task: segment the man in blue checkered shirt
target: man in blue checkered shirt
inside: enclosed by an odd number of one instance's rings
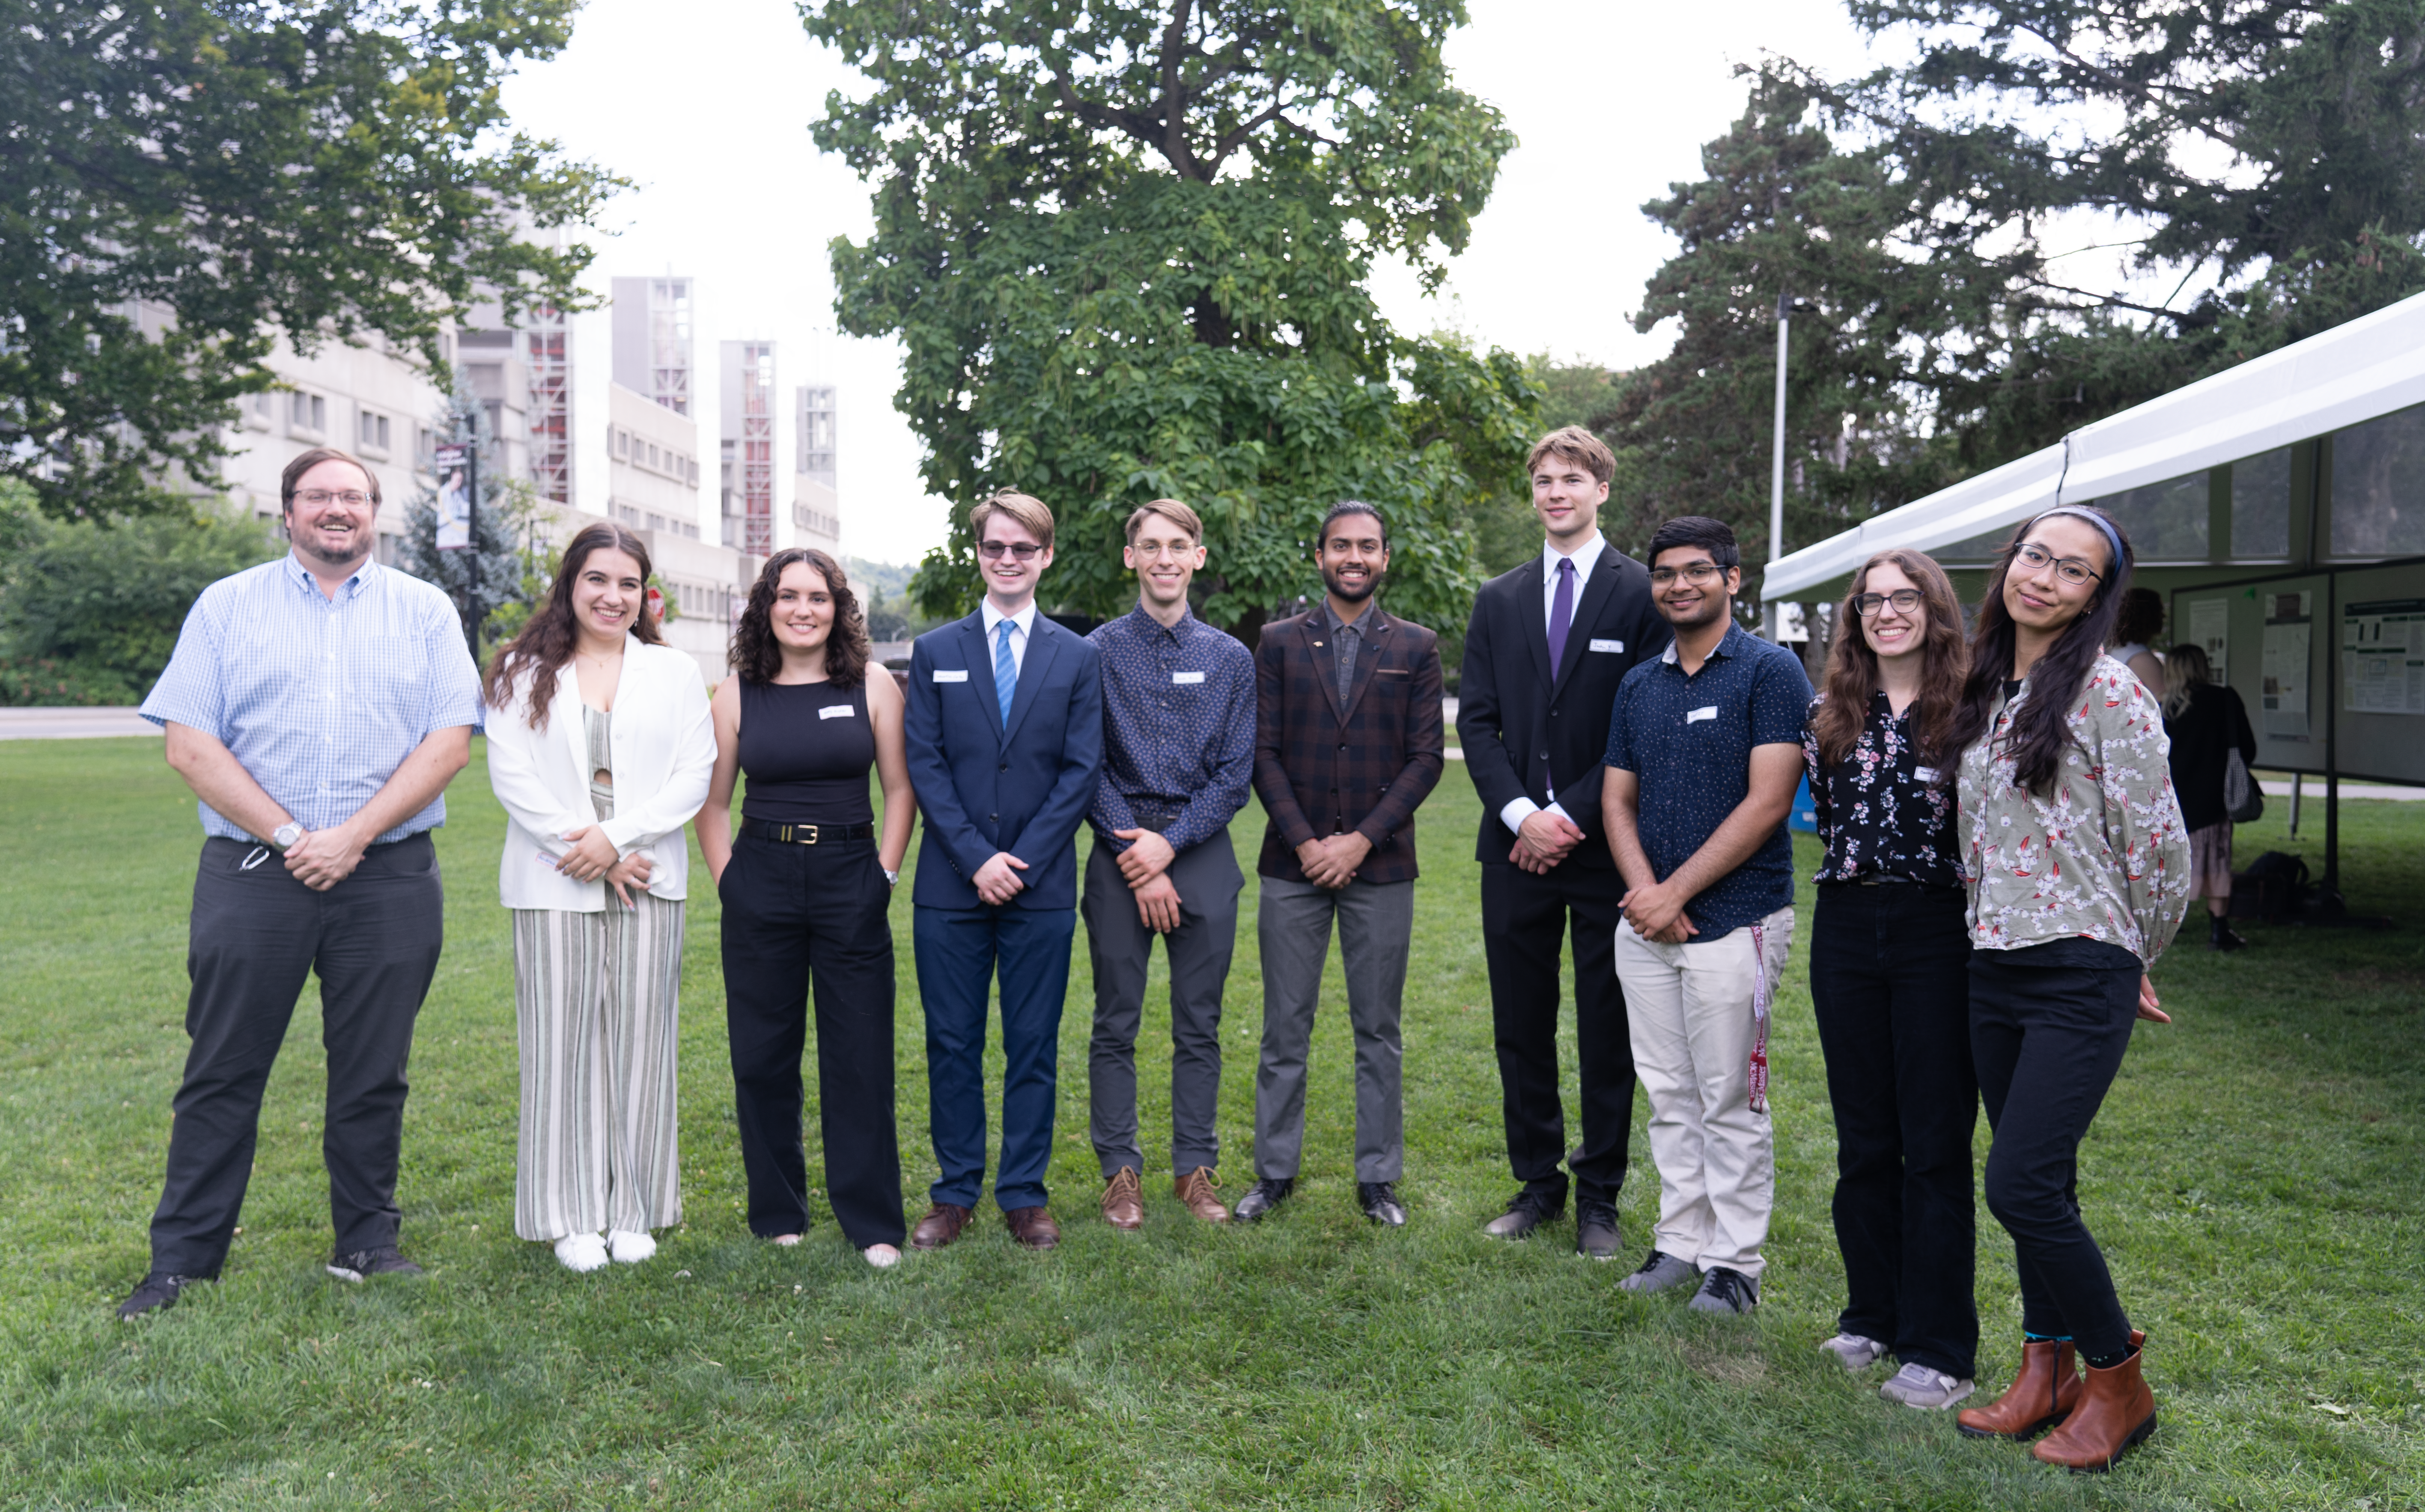
[[[454,605],[437,587],[372,562],[379,484],[361,462],[329,447],[299,455],[281,478],[290,555],[212,584],[190,610],[170,662],[140,711],[165,730],[167,760],[197,795],[204,835],[189,925],[188,1060],[176,1100],[164,1191],[151,1226],[152,1270],[118,1311],[126,1320],[172,1305],[188,1281],[217,1278],[233,1239],[253,1162],[263,1091],[307,975],[319,975],[329,1072],[323,1146],[336,1240],[328,1271],[351,1282],[374,1274],[419,1274],[399,1252],[395,1186],[411,1029],[442,951],[442,891],[429,830],[444,821],[443,787],[465,764],[480,709],[478,680]]]

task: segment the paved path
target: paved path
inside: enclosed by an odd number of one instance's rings
[[[132,707],[0,708],[0,740],[74,738],[137,735],[160,736],[161,728],[141,717]]]

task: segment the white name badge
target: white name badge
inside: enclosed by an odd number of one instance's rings
[[[933,671],[932,679],[935,684],[956,684],[966,683],[970,677],[967,669],[948,670],[939,668]]]
[[[1174,684],[1200,684],[1204,683],[1206,675],[1203,671],[1180,671],[1172,673],[1172,681]]]
[[[1589,641],[1589,651],[1593,652],[1622,653],[1626,648],[1622,639],[1594,638]]]
[[[853,716],[855,712],[853,706],[846,704],[825,706],[819,710],[820,720]]]
[[[1696,722],[1715,719],[1718,710],[1716,706],[1706,706],[1688,712],[1684,722],[1688,725]]]
[[[1914,769],[1915,780],[1923,784],[1934,783],[1939,779],[1939,772],[1932,767],[1921,766]]]

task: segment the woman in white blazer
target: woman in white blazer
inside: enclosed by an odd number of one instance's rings
[[[552,1243],[561,1263],[577,1272],[646,1260],[656,1250],[650,1231],[681,1221],[676,1113],[678,1003],[689,854],[683,827],[705,799],[717,748],[699,664],[664,643],[645,600],[651,563],[644,543],[618,524],[586,526],[568,544],[547,600],[490,664],[485,679],[489,775],[510,821],[500,873],[501,903],[513,911],[522,1091],[514,1228],[522,1239]]]

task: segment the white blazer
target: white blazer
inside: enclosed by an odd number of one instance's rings
[[[616,816],[600,826],[621,856],[647,850],[654,865],[647,891],[665,900],[685,899],[689,847],[681,830],[706,800],[716,752],[709,702],[698,664],[688,653],[628,637],[614,705],[610,745]],[[508,909],[591,912],[604,909],[610,891],[603,879],[582,884],[563,876],[554,864],[570,848],[563,835],[598,823],[592,802],[576,669],[569,663],[559,670],[546,726],[533,731],[528,721],[528,678],[518,680],[505,707],[487,711],[488,766],[494,793],[510,819],[500,871],[500,901]]]

